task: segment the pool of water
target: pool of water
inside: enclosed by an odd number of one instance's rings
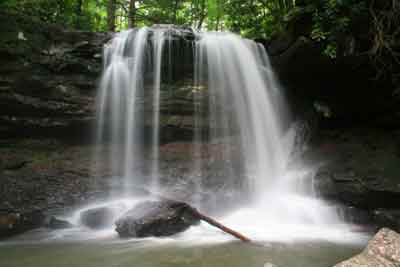
[[[78,240],[75,236],[79,234],[86,235],[81,231],[68,233],[64,232],[50,232],[46,230],[37,230],[7,241],[0,242],[0,267],[120,267],[130,267],[134,266],[147,267],[189,266],[196,267],[262,267],[266,266],[289,267],[329,267],[360,252],[365,243],[361,242],[354,244],[341,244],[324,241],[277,243],[278,242],[257,242],[250,244],[232,240],[226,240],[222,242],[205,242],[183,241],[183,239],[175,238],[120,239],[113,235],[111,237],[108,232],[99,233],[91,238]]]
[[[327,243],[274,244],[254,245],[237,242],[209,245],[182,246],[175,244],[152,245],[147,241],[134,241],[130,242],[92,242],[70,243],[22,244],[1,244],[0,249],[0,266],[5,267],[73,267],[129,267],[136,266],[147,267],[188,266],[199,267],[212,266],[217,267],[222,266],[239,267],[259,267],[268,266],[267,263],[272,263],[279,267],[326,267],[331,266],[357,253],[362,249],[358,246],[342,245]]]

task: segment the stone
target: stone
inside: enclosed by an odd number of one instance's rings
[[[159,237],[164,236],[170,236],[185,231],[191,226],[196,224],[200,221],[198,217],[194,215],[193,209],[187,204],[183,202],[172,201],[168,200],[169,201],[148,201],[140,203],[120,217],[116,222],[116,230],[120,237],[140,237],[138,238],[153,236]]]
[[[368,243],[367,247],[364,251],[357,255],[345,261],[334,266],[336,267],[396,267],[400,266],[400,234],[387,228],[382,228]]]
[[[106,228],[112,226],[115,221],[116,217],[123,212],[123,205],[112,205],[110,206],[106,206],[90,209],[83,211],[80,215],[80,223],[83,225],[93,229],[99,229]]]
[[[372,214],[374,223],[380,226],[390,228],[398,232],[400,231],[400,210],[398,209],[375,209]]]
[[[68,221],[59,219],[53,216],[52,215],[46,224],[46,227],[52,229],[63,229],[72,228],[74,225],[69,222]]]
[[[367,210],[384,209],[400,209],[400,184],[398,178],[398,170],[399,156],[397,155],[398,141],[398,136],[394,133],[382,130],[362,129],[330,130],[320,131],[318,143],[314,144],[312,162],[324,161],[322,165],[318,170],[314,180],[316,189],[320,193],[322,197],[351,206]]]

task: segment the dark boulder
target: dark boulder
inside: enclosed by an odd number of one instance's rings
[[[52,229],[63,229],[72,228],[74,225],[69,222],[68,221],[59,219],[53,216],[52,215],[46,224],[46,227]]]
[[[90,209],[83,211],[80,215],[80,223],[83,225],[93,229],[99,229],[108,227],[113,225],[117,216],[123,212],[123,205],[113,205],[111,206],[107,206]]]
[[[116,223],[116,230],[121,237],[129,237],[170,236],[185,231],[191,226],[199,223],[199,219],[192,207],[185,203],[173,201],[147,201],[139,204],[119,218]]]

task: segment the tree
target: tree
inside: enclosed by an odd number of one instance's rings
[[[206,0],[200,0],[201,2],[200,1],[199,17],[197,27],[198,31],[199,30],[202,28],[204,21],[205,20],[207,15],[206,7]]]
[[[177,14],[180,1],[179,0],[175,0],[174,2],[173,11],[173,16],[172,23],[175,24],[176,24],[177,20]]]
[[[115,31],[115,17],[116,5],[115,0],[108,0],[107,5],[107,22],[108,30],[111,31]]]
[[[76,16],[75,27],[79,29],[81,28],[82,11],[83,1],[84,0],[78,0],[76,1],[75,12]]]
[[[136,10],[137,12],[136,5],[136,0],[131,0],[129,1],[128,18],[128,28],[132,28],[135,27],[136,23]]]

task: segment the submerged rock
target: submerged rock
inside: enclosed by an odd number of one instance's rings
[[[163,236],[168,236],[185,231],[191,226],[199,223],[199,219],[192,207],[185,203],[174,201],[147,201],[137,205],[119,218],[116,223],[116,230],[120,237],[145,237],[154,236],[158,237]]]
[[[108,227],[112,226],[117,216],[122,213],[124,208],[123,205],[113,205],[111,206],[107,206],[90,209],[83,211],[80,215],[80,223],[83,225],[93,229],[99,229]]]
[[[74,225],[69,222],[68,221],[59,219],[53,216],[52,215],[46,224],[46,228],[47,227],[51,229],[63,229],[72,228],[73,226]]]
[[[382,228],[369,242],[367,248],[361,253],[357,255],[350,259],[336,265],[334,267],[395,267],[400,266],[400,234],[397,233],[387,228]]]

